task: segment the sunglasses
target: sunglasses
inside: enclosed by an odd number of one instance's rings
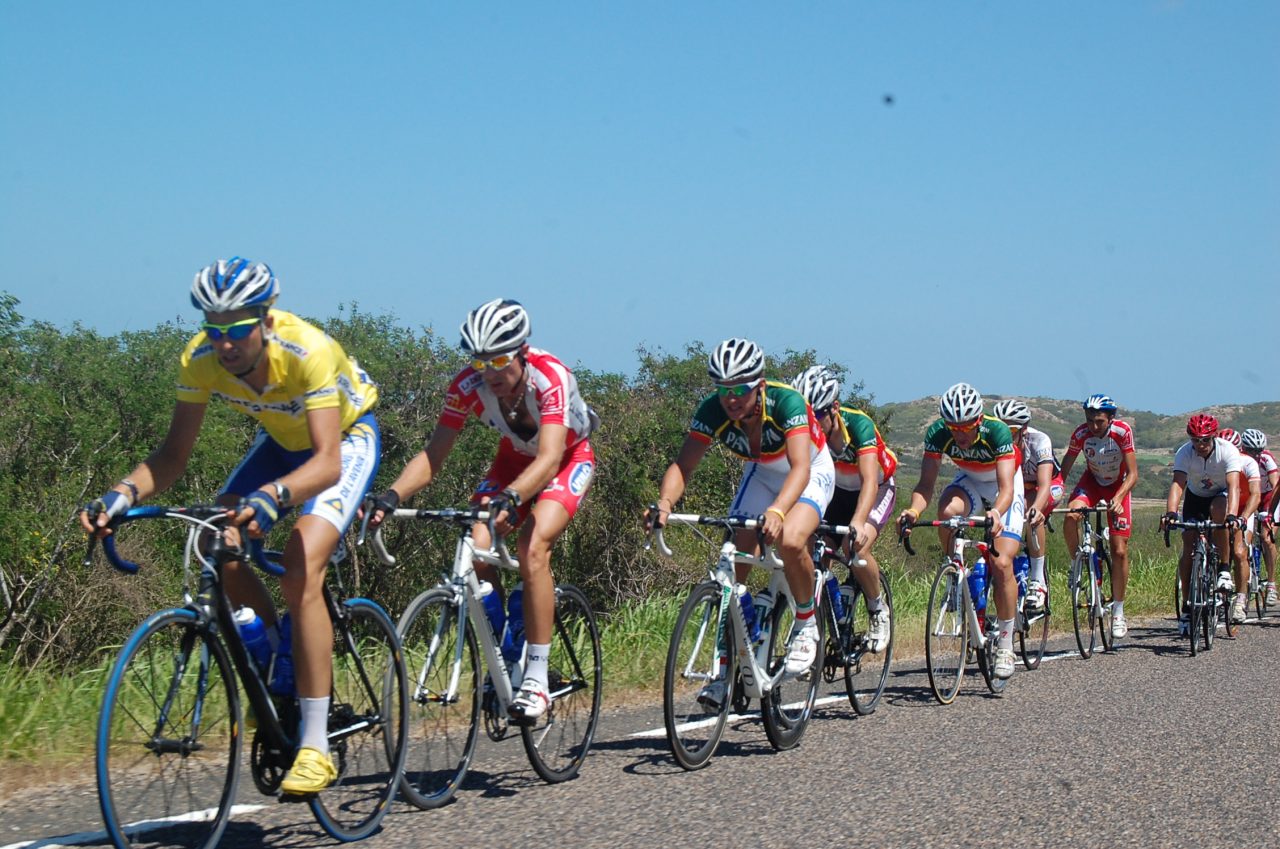
[[[213,341],[220,341],[224,336],[233,341],[239,341],[248,337],[256,326],[261,322],[261,318],[256,317],[227,324],[218,324],[206,321],[201,326],[209,339]]]
[[[501,354],[486,360],[478,358],[472,360],[471,364],[474,370],[478,372],[483,372],[486,368],[499,369],[505,368],[515,360],[516,354]]]
[[[1215,437],[1211,436],[1207,437],[1192,437],[1191,440],[1194,443],[1203,445],[1210,443],[1214,441]]]
[[[752,382],[728,386],[724,385],[716,385],[716,391],[720,397],[743,398],[756,388],[756,384]]]
[[[950,432],[957,433],[966,433],[971,432],[977,429],[981,421],[981,416],[967,423],[956,423],[946,422],[945,425]]]

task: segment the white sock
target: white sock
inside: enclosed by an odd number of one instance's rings
[[[543,689],[547,689],[547,669],[550,645],[527,643],[526,666],[524,672],[524,680],[535,680],[542,685]]]
[[[1045,583],[1044,578],[1045,556],[1030,557],[1030,564],[1029,581]]]
[[[1114,616],[1124,616],[1124,604],[1123,600],[1115,600],[1112,604],[1112,611]]]
[[[873,614],[880,610],[883,605],[883,596],[878,596],[874,599],[868,599],[866,605],[869,612]]]
[[[999,620],[999,628],[998,647],[1004,649],[1012,649],[1013,634],[1015,623],[1014,619],[1002,620]]]
[[[1236,592],[1236,600],[1242,603],[1247,605],[1247,593]]]
[[[301,717],[299,734],[300,738],[299,746],[312,748],[328,755],[329,747],[327,732],[328,718],[330,697],[314,698],[299,697],[299,702]]]

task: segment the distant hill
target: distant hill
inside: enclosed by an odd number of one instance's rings
[[[1171,477],[1171,465],[1174,452],[1186,440],[1185,423],[1190,414],[1166,415],[1121,407],[1118,415],[1134,427],[1139,457],[1139,485],[1135,494],[1144,497],[1163,498],[1167,493]],[[938,395],[912,401],[879,405],[879,414],[889,422],[889,444],[898,454],[903,465],[903,477],[913,480],[918,476],[924,431],[938,416]],[[1022,399],[1032,410],[1032,426],[1048,434],[1060,460],[1071,432],[1085,419],[1079,401],[1035,397]],[[1214,414],[1224,426],[1240,430],[1253,427],[1265,432],[1273,449],[1280,445],[1280,400],[1242,405],[1224,405],[1196,411]],[[984,396],[988,412],[994,403],[1008,396]],[[1073,480],[1082,466],[1078,462]]]

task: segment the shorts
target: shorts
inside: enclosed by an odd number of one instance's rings
[[[1110,503],[1121,484],[1121,479],[1105,486],[1098,484],[1090,472],[1085,470],[1071,496],[1071,501],[1084,501],[1086,506],[1091,507],[1105,499]],[[1122,515],[1117,518],[1113,513],[1108,512],[1108,522],[1111,534],[1126,537],[1131,536],[1132,515],[1130,494],[1126,493],[1122,505]]]
[[[755,518],[763,514],[773,502],[785,481],[787,470],[770,468],[754,462],[746,462],[742,480],[729,509],[729,516],[745,518]],[[821,451],[811,461],[809,481],[796,504],[808,504],[821,519],[832,499],[834,488],[834,464],[829,451]]]
[[[945,487],[962,490],[969,502],[971,514],[990,510],[998,495],[998,482],[994,480],[988,481],[980,480],[962,472]],[[1014,497],[1010,506],[1001,517],[1004,527],[999,536],[1021,541],[1026,502],[1023,487],[1023,480],[1020,474],[1015,473],[1013,477],[1014,487]]]
[[[1211,519],[1211,508],[1214,501],[1218,498],[1225,498],[1225,492],[1210,496],[1200,496],[1188,490],[1185,492],[1183,506],[1183,521],[1189,522],[1200,521],[1206,521]]]
[[[373,413],[365,413],[345,432],[340,445],[341,473],[337,483],[309,499],[302,505],[299,515],[315,515],[329,522],[342,534],[351,523],[378,470],[381,453],[380,431]],[[263,430],[259,429],[253,445],[225,482],[220,493],[243,497],[295,470],[313,456],[312,449],[290,451],[283,448]],[[288,514],[288,508],[280,516]]]
[[[1046,515],[1052,511],[1059,505],[1063,503],[1065,492],[1065,482],[1060,472],[1055,474],[1050,483],[1050,495],[1044,509]],[[1025,496],[1025,501],[1028,507],[1033,503],[1038,493],[1038,486],[1034,484],[1027,484],[1024,480]]]
[[[832,498],[822,518],[825,523],[838,525],[847,524],[855,513],[861,490],[850,490],[836,487]],[[868,516],[868,522],[881,532],[890,519],[896,504],[896,482],[891,476],[879,485],[876,492],[876,501]]]
[[[595,464],[594,451],[588,440],[583,440],[566,450],[556,474],[543,490],[520,506],[517,511],[519,521],[523,520],[537,501],[547,499],[561,504],[572,519],[594,478]],[[493,462],[472,496],[471,503],[477,505],[482,497],[491,496],[510,485],[533,461],[536,457],[518,452],[509,440],[503,437]]]

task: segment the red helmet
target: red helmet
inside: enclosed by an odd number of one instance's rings
[[[1186,431],[1188,435],[1194,438],[1201,438],[1215,436],[1219,428],[1218,420],[1214,416],[1205,414],[1198,414],[1190,417],[1187,424]]]
[[[1240,433],[1230,428],[1224,428],[1218,432],[1217,436],[1233,444],[1236,448],[1240,448],[1241,444],[1242,438]]]

